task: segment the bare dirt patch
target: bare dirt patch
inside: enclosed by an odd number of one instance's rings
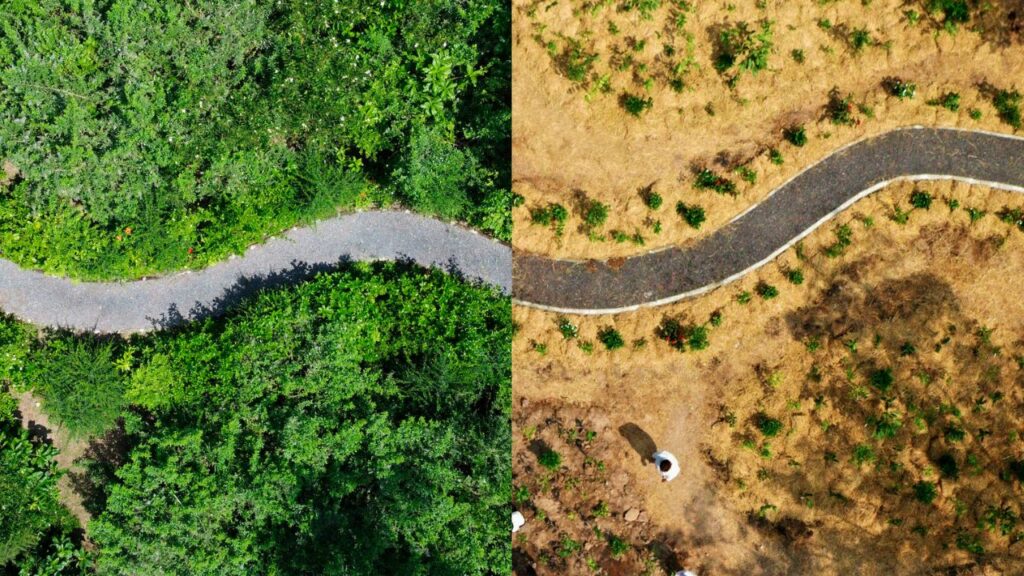
[[[703,574],[1015,574],[1023,572],[1024,521],[1020,507],[1024,469],[1024,337],[1024,229],[1005,209],[1023,205],[1018,195],[950,183],[897,184],[863,201],[756,274],[694,300],[618,316],[567,317],[516,307],[515,318],[521,328],[513,345],[515,405],[514,485],[527,488],[519,505],[530,519],[516,543],[522,573],[614,573],[624,561],[629,573],[663,573],[679,564]],[[642,456],[652,445],[673,451],[684,465],[681,477],[666,485]],[[682,353],[662,338],[666,318],[707,329],[707,345],[685,339]],[[530,445],[538,440],[564,457],[556,473],[544,469]],[[929,193],[931,207],[910,210],[909,196],[916,190]],[[626,345],[608,351],[599,338],[611,327]],[[610,533],[630,545],[618,559],[610,557]],[[642,511],[646,522],[626,522],[625,512]],[[563,537],[581,543],[562,558]],[[842,226],[848,227],[850,241],[835,249]],[[603,500],[610,515],[596,518],[591,511]],[[775,297],[758,296],[761,285],[775,288]],[[600,475],[586,458],[604,465]],[[577,442],[595,430],[589,444]]]

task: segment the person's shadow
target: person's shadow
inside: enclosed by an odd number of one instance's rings
[[[619,427],[619,432],[629,443],[632,447],[641,457],[642,463],[647,464],[653,463],[653,454],[657,451],[657,447],[653,439],[642,429],[634,423],[626,423]]]

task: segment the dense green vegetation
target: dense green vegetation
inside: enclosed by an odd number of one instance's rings
[[[204,320],[178,329],[124,340],[51,333],[40,341],[11,319],[0,323],[0,376],[44,394],[46,410],[72,408],[89,431],[110,420],[107,406],[91,402],[67,403],[67,391],[47,380],[55,371],[60,382],[72,371],[100,376],[80,379],[78,396],[89,399],[102,395],[92,388],[124,389],[123,398],[112,400],[123,423],[120,455],[93,463],[88,476],[97,488],[85,504],[94,515],[88,531],[98,550],[95,567],[100,574],[500,574],[510,572],[507,505],[510,482],[511,314],[509,301],[490,288],[470,286],[444,274],[395,264],[357,265],[289,289],[262,293],[222,318]],[[86,362],[82,350],[94,352]]]
[[[401,203],[423,212],[466,221],[498,237],[510,238],[510,7],[495,0],[444,0],[430,3],[359,1],[340,2],[246,0],[242,2],[122,0],[98,2],[70,0],[0,1],[0,160],[18,168],[13,184],[0,185],[0,244],[6,257],[35,268],[82,277],[133,277],[157,271],[207,264],[296,223],[336,213],[337,208]]]
[[[76,522],[59,503],[56,484],[60,474],[53,459],[56,450],[49,445],[31,440],[27,431],[23,429],[15,413],[17,406],[14,398],[0,391],[0,568],[26,575],[37,575],[73,574],[84,554],[73,546],[69,538]],[[0,331],[7,332],[5,325]]]

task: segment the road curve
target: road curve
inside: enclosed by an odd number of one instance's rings
[[[510,247],[463,227],[402,211],[370,211],[342,215],[305,228],[297,228],[250,249],[242,256],[230,258],[202,270],[127,282],[78,282],[21,268],[9,260],[0,259],[0,310],[40,326],[106,333],[123,333],[165,328],[207,315],[217,314],[237,304],[239,300],[259,290],[300,281],[321,270],[327,270],[352,261],[407,260],[425,267],[438,267],[497,287],[510,294],[513,274]]]
[[[848,145],[824,158],[773,191],[767,198],[709,236],[685,247],[672,247],[624,259],[603,261],[552,260],[539,255],[516,253],[513,261],[514,303],[564,313],[607,314],[630,311],[643,306],[654,306],[701,294],[737,279],[765,264],[861,198],[896,180],[954,179],[1024,194],[1024,138],[987,132],[916,126],[898,129]]]

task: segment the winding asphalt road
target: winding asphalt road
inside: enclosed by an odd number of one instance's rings
[[[772,192],[766,199],[704,239],[684,247],[673,247],[624,259],[604,261],[555,260],[520,252],[513,257],[514,301],[519,304],[565,313],[610,314],[663,304],[701,294],[739,278],[765,264],[861,198],[896,180],[954,179],[1024,194],[1024,138],[985,132],[910,126],[851,144],[824,158]]]
[[[511,292],[512,273],[511,250],[507,246],[468,229],[407,212],[375,211],[343,215],[305,228],[294,228],[282,236],[250,248],[244,256],[231,258],[202,270],[128,282],[78,282],[20,268],[11,261],[0,259],[0,310],[40,326],[106,333],[122,333],[160,329],[228,309],[247,296],[262,289],[294,283],[323,270],[331,269],[350,261],[406,260],[425,267],[436,267],[498,287],[506,294]]]

